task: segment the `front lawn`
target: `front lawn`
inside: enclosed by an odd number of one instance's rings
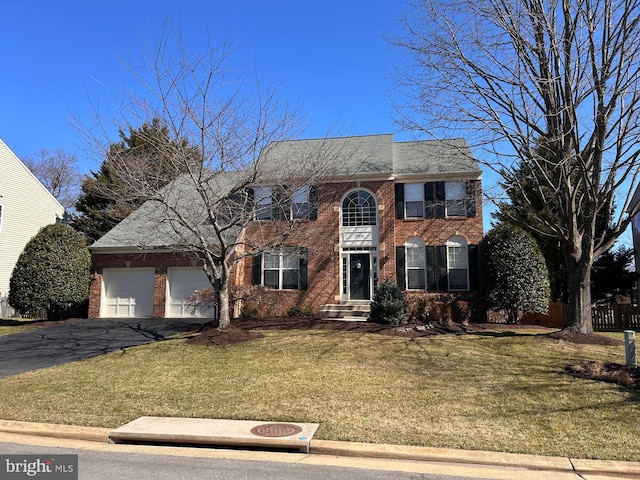
[[[638,391],[607,383],[575,378],[562,372],[567,364],[590,360],[624,363],[624,347],[574,344],[549,338],[542,329],[504,328],[467,333],[408,338],[350,331],[289,329],[260,331],[264,337],[241,343],[211,347],[188,344],[183,338],[170,340],[36,372],[0,379],[0,402],[3,419],[112,427],[117,427],[140,416],[147,415],[313,422],[321,423],[315,438],[350,441],[401,444],[640,461],[640,438],[637,424],[640,396]]]
[[[41,322],[35,320],[25,319],[16,319],[18,318],[6,319],[0,318],[0,336],[7,335],[24,331],[39,327]]]

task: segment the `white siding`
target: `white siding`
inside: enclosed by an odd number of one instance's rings
[[[0,141],[0,203],[2,207],[2,221],[0,233],[0,294],[8,293],[10,277],[16,262],[28,241],[43,227],[56,222],[56,218],[62,218],[64,209],[1,139]]]

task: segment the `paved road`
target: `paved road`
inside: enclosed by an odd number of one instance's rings
[[[343,467],[331,465],[288,463],[265,461],[212,458],[104,451],[37,446],[8,443],[0,443],[0,459],[5,455],[45,455],[49,457],[61,454],[78,454],[78,479],[85,480],[121,479],[154,480],[251,480],[255,479],[272,480],[390,480],[452,480],[489,477],[457,477],[445,475],[425,474]],[[4,478],[2,466],[0,463],[0,478]]]
[[[92,357],[129,347],[162,340],[174,334],[190,330],[211,320],[209,319],[147,319],[139,318],[137,319],[90,319],[36,329],[20,333],[0,337],[0,377],[8,376]]]

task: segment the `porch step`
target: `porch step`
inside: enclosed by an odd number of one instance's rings
[[[324,305],[320,310],[324,318],[331,320],[352,321],[367,321],[370,311],[370,302],[364,303],[356,303],[330,304]]]

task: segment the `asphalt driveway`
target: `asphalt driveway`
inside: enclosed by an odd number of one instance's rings
[[[151,318],[117,319],[88,319],[35,329],[20,333],[0,337],[0,377],[3,377],[89,358],[118,350],[162,340],[175,334],[191,330],[211,320],[206,318],[165,319]]]

